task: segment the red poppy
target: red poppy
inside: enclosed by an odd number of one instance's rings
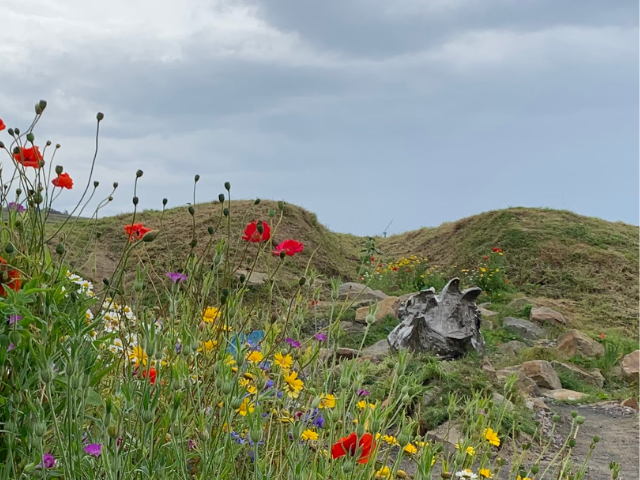
[[[56,187],[64,188],[68,189],[72,189],[73,185],[73,181],[70,176],[66,173],[62,173],[56,178],[52,179],[52,184]]]
[[[502,249],[496,247],[492,249],[492,252],[497,253],[501,253],[502,251]]]
[[[6,287],[12,290],[17,291],[21,288],[21,275],[19,270],[14,269],[10,269],[4,265],[7,265],[7,261],[0,256],[0,296],[6,296],[7,292]]]
[[[141,223],[136,223],[138,224],[127,225],[124,227],[126,235],[128,235],[129,241],[138,240],[142,239],[146,233],[150,232],[152,229],[146,227]]]
[[[488,256],[484,256],[483,258],[485,261],[488,260]]]
[[[409,268],[406,269],[407,272],[411,272],[411,269]]]
[[[398,269],[397,265],[396,267],[395,265],[393,268],[393,271],[397,271]]]
[[[0,131],[4,130],[6,127],[6,126],[2,120],[1,118],[0,121]]]
[[[348,436],[340,439],[332,446],[331,451],[332,457],[336,459],[346,455],[354,456],[359,453],[359,456],[357,462],[363,464],[368,462],[372,450],[375,449],[375,442],[373,441],[373,437],[370,433],[366,433],[358,440],[357,434],[354,432]]]
[[[379,268],[382,268],[383,265],[380,263],[376,266]]]
[[[600,338],[602,339],[606,338],[606,334],[602,333],[604,334],[600,334]]]
[[[26,167],[40,168],[40,164],[43,159],[43,157],[39,150],[39,147],[35,146],[31,148],[20,147],[19,151],[13,154],[15,161]]]
[[[303,251],[303,243],[301,243],[291,239],[288,239],[277,245],[272,254],[279,255],[283,250],[287,256],[292,256]]]
[[[156,382],[157,372],[155,368],[151,367],[148,372],[149,381],[151,385],[155,385]],[[143,378],[147,378],[147,372],[145,369],[142,374]]]
[[[311,306],[314,306],[318,304],[320,302],[317,300],[312,300],[311,302]]]
[[[258,221],[254,221],[249,223],[245,229],[242,239],[254,243],[259,243],[263,241],[269,241],[271,232],[269,226],[266,222]],[[258,228],[261,225],[262,232],[261,234]]]
[[[375,261],[375,257],[370,257],[370,261],[373,262]]]

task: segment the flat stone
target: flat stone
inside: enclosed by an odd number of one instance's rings
[[[515,356],[519,353],[519,351],[526,347],[526,344],[517,340],[513,340],[500,345],[499,344],[499,349],[506,354],[510,355]]]
[[[622,369],[623,377],[630,381],[638,382],[639,378],[640,351],[640,350],[637,350],[623,357],[620,365]]]
[[[545,331],[537,325],[527,320],[510,317],[505,317],[503,320],[503,328],[508,331],[519,335],[523,338],[530,340],[535,340],[545,336]]]
[[[556,361],[552,361],[551,364],[557,372],[569,372],[584,383],[600,388],[602,388],[605,380],[599,370],[595,369],[590,372],[582,369],[574,365],[564,363]]]
[[[542,398],[536,397],[532,398],[530,398],[525,401],[525,406],[530,410],[543,410],[548,411],[550,410]]]
[[[557,350],[570,357],[576,355],[581,355],[587,357],[594,357],[604,355],[605,350],[601,344],[594,340],[584,333],[578,330],[572,329],[562,334],[558,339]]]
[[[336,351],[336,360],[347,360],[357,358],[359,354],[358,350],[353,349],[344,347],[339,347]],[[324,348],[319,350],[319,356],[324,362],[331,360],[333,357],[333,350]]]
[[[237,279],[244,275],[246,285],[251,287],[255,287],[264,285],[269,278],[268,274],[252,271],[251,273],[245,269],[239,269],[235,271],[234,275]]]
[[[350,282],[339,285],[338,300],[371,300],[378,301],[383,300],[388,297],[385,293],[378,290],[373,290],[368,286],[354,282]]]
[[[530,306],[534,307],[537,305],[530,299],[525,297],[522,297],[514,299],[512,301],[507,304],[507,308],[511,309],[512,310],[518,310],[522,311],[528,305],[532,305]]]
[[[578,401],[588,396],[584,393],[565,389],[556,389],[554,390],[543,390],[542,393],[544,397],[559,401]]]
[[[478,309],[479,311],[483,317],[489,317],[498,315],[498,312],[492,311],[479,306]]]
[[[388,355],[390,351],[390,347],[387,339],[382,339],[374,344],[362,350],[361,357],[369,359],[375,362],[379,361],[387,355]]]
[[[558,312],[551,309],[547,307],[536,307],[531,309],[530,318],[531,322],[542,323],[547,323],[559,325],[565,325],[567,322],[563,315]]]
[[[562,388],[562,385],[558,376],[550,362],[542,360],[534,360],[532,361],[525,362],[520,365],[520,371],[526,376],[534,381],[539,387],[553,390]]]
[[[346,321],[342,320],[344,321],[340,321],[340,329],[344,332],[348,334],[360,334],[364,332],[367,326],[351,321]]]
[[[388,316],[392,316],[397,318],[397,309],[396,305],[400,298],[392,296],[377,302],[377,309],[375,315],[375,323],[381,322]],[[369,307],[361,307],[356,310],[355,322],[366,324],[366,318],[369,312]]]

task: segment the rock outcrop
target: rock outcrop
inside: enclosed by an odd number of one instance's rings
[[[578,354],[587,357],[594,357],[603,355],[605,351],[602,345],[589,337],[589,336],[578,330],[573,329],[566,332],[558,339],[557,349],[564,354],[570,357]]]

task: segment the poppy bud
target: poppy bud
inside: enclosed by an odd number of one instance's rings
[[[55,250],[57,254],[62,255],[64,254],[65,250],[65,248],[63,244],[60,243],[56,245],[56,249]]]
[[[94,181],[93,184],[94,188],[97,188],[99,185],[99,181]]]
[[[46,146],[49,146],[53,143],[49,140],[46,141]]]
[[[207,229],[208,233],[211,235],[213,235],[215,231],[214,227],[210,226]]]
[[[149,423],[153,421],[154,417],[154,416],[153,412],[149,409],[142,409],[142,411],[140,415],[140,417],[143,423]]]
[[[452,477],[451,473],[447,472],[442,472],[441,474],[441,478],[446,479],[450,479]]]
[[[592,440],[594,444],[595,443],[598,443],[600,441],[600,437],[596,436],[594,436]]]
[[[533,474],[537,474],[539,471],[539,467],[538,465],[534,465],[531,467],[531,471]]]
[[[223,395],[230,395],[233,390],[234,385],[231,381],[227,381],[222,383],[221,392],[222,390]]]
[[[299,281],[299,286],[303,287],[306,282],[306,278],[305,277],[301,277]]]
[[[108,201],[113,201],[113,196],[109,196],[108,199]]]
[[[136,196],[134,196],[133,199],[133,206],[138,205],[139,201],[138,197]]]
[[[19,128],[15,128],[14,131],[17,136],[18,134],[19,136],[20,132]]]
[[[553,423],[557,423],[560,419],[559,415],[555,414],[554,414],[552,418]]]
[[[149,243],[154,241],[156,238],[159,232],[157,230],[153,230],[148,232],[142,237],[142,241],[145,242]]]
[[[239,278],[240,283],[244,283],[246,279],[245,275],[243,274],[241,274]]]
[[[104,114],[100,112],[98,112],[96,116],[98,122],[102,121],[104,118]]]
[[[280,251],[279,255],[280,259],[284,259],[286,255],[286,254],[284,250]]]
[[[254,201],[254,205],[258,205],[260,203],[260,199],[258,198]]]
[[[44,110],[45,109],[47,105],[47,101],[42,99],[39,101],[39,105],[41,109],[42,110]]]
[[[197,182],[199,181],[200,177],[199,173],[198,175],[197,173],[194,178],[194,181]]]
[[[188,212],[189,212],[191,216],[194,216],[195,212],[195,208],[193,206],[189,206],[188,208]]]
[[[42,193],[38,192],[33,195],[33,202],[37,204],[38,204],[42,203],[43,199]]]
[[[139,170],[136,171],[136,178],[139,178],[143,176],[143,171],[139,169]]]
[[[13,253],[15,249],[12,243],[10,242],[9,242],[5,245],[4,250],[5,252],[9,254]]]
[[[354,466],[353,462],[349,461],[346,461],[342,467],[343,472],[348,475],[353,471],[354,467]]]
[[[191,248],[195,248],[197,245],[197,241],[196,239],[192,239],[191,243],[190,241],[190,246]]]
[[[57,143],[55,148],[57,149],[61,148],[61,144]]]
[[[229,289],[227,288],[223,288],[222,291],[222,295],[224,296],[228,296],[229,294]]]
[[[42,114],[42,109],[41,109],[39,104],[35,104],[34,109],[36,114],[38,115]]]
[[[102,280],[105,286],[109,286],[110,282],[109,279],[105,278],[102,279],[104,280]]]
[[[46,432],[46,424],[43,422],[37,422],[34,426],[34,434],[38,437],[43,437]]]
[[[228,182],[225,182],[224,186],[227,191],[231,191],[230,190],[231,187],[230,182],[226,181]]]
[[[230,213],[228,208],[225,208],[223,211],[224,216],[227,217],[229,216],[229,212]]]
[[[49,367],[44,367],[44,368],[40,370],[40,377],[43,383],[48,384],[51,380],[52,376]]]
[[[163,206],[166,206],[168,202],[168,199],[167,198],[163,198],[162,202]]]
[[[278,209],[282,211],[284,209],[284,205],[285,205],[283,201],[279,201],[278,204]]]
[[[258,222],[256,226],[256,231],[257,229],[258,233],[262,235],[264,231],[264,227],[262,223],[263,222]]]
[[[571,416],[572,418],[576,418],[578,416],[578,412],[574,410],[575,411],[571,411]]]
[[[231,409],[232,407],[235,411],[236,410],[242,405],[243,401],[242,397],[236,397],[232,399],[231,404]]]
[[[404,395],[402,398],[402,402],[405,406],[410,404],[411,402],[411,397],[408,395]]]
[[[252,428],[250,431],[250,439],[256,444],[261,441],[262,437],[262,432],[261,428],[257,427],[256,428]]]
[[[268,213],[269,217],[274,217],[275,215],[275,210],[271,209],[270,209]]]
[[[63,171],[63,166],[59,165],[58,165],[55,167],[55,171],[57,175],[60,175]]]
[[[577,416],[576,418],[576,422],[579,426],[580,425],[584,424],[585,421],[585,417],[583,416]]]
[[[27,141],[33,143],[35,139],[35,135],[31,132],[27,134]]]
[[[398,442],[399,443],[401,447],[405,447],[410,441],[410,437],[406,432],[402,432],[397,438]]]
[[[113,184],[113,188],[116,189],[117,189],[119,184],[117,183],[119,182],[114,182]]]
[[[571,448],[575,447],[576,443],[575,439],[570,439],[568,443],[568,444]]]
[[[356,427],[356,433],[359,439],[361,437],[365,434],[366,431],[364,423],[358,423],[358,424]]]
[[[221,193],[220,195],[219,193],[218,199],[220,203],[223,203],[225,201],[225,197],[223,193]]]
[[[0,141],[0,149],[6,148],[5,147],[4,143]]]
[[[116,438],[117,436],[117,428],[115,423],[113,423],[108,426],[107,431],[108,435],[112,438]]]
[[[11,128],[10,127],[7,131],[7,132],[10,136],[14,136],[14,130]]]

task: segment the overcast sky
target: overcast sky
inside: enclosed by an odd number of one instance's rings
[[[144,170],[139,193],[142,208],[160,208],[162,197],[169,197],[169,206],[183,205],[191,200],[193,175],[200,174],[198,201],[214,200],[229,179],[234,197],[283,199],[311,210],[333,231],[379,235],[392,220],[390,232],[433,226],[481,212],[511,206],[541,206],[573,210],[577,213],[638,224],[638,0],[325,0],[321,1],[273,0],[266,2],[187,0],[22,0],[0,4],[0,116],[8,126],[27,126],[37,99],[46,99],[49,105],[35,137],[63,144],[56,160],[79,182],[89,173],[96,111],[105,112],[96,174],[104,196],[113,180],[121,185],[108,214],[130,210],[134,172]],[[57,208],[70,208],[76,191],[63,193]]]

